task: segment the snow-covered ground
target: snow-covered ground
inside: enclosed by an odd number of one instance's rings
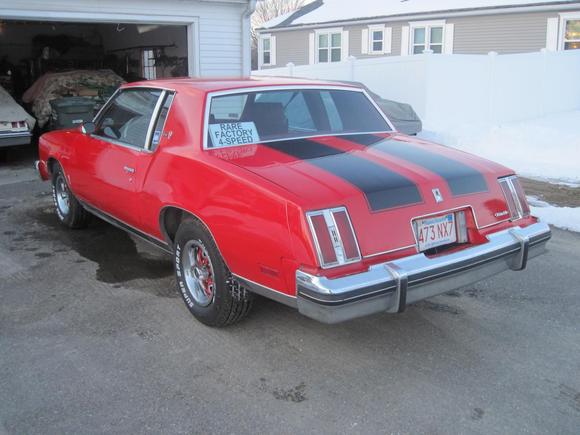
[[[528,199],[531,209],[533,215],[538,217],[543,221],[557,227],[573,231],[580,232],[580,208],[562,207],[554,206],[533,196],[528,196]]]
[[[470,152],[506,165],[520,174],[528,177],[580,186],[580,110],[546,116],[542,118],[520,122],[508,123],[490,128],[482,128],[475,125],[465,125],[444,129],[440,129],[426,120],[425,125],[420,137]]]

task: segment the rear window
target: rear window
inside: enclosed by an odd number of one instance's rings
[[[382,132],[391,130],[385,119],[363,92],[358,91],[325,89],[291,89],[283,90],[257,91],[212,97],[209,110],[207,148],[216,148],[311,136]]]

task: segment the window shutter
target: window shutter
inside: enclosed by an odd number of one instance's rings
[[[313,64],[316,63],[315,42],[315,35],[312,31],[309,35],[309,50],[308,54],[309,58],[309,64]]]
[[[392,28],[390,27],[386,27],[384,33],[384,40],[383,45],[385,54],[390,54],[392,51]]]
[[[401,41],[401,56],[405,56],[409,55],[409,42],[410,30],[409,26],[403,26],[401,32],[402,30]]]
[[[274,66],[276,65],[276,36],[271,36],[270,39],[270,64]]]
[[[362,29],[361,42],[361,53],[364,54],[368,54],[369,50],[369,30],[367,29]]]
[[[558,42],[559,37],[558,32],[559,22],[559,18],[554,17],[552,18],[548,18],[547,23],[546,45],[546,49],[550,51],[558,51]]]
[[[349,31],[343,31],[342,34],[341,46],[342,50],[341,57],[341,61],[345,61],[348,59],[349,55]]]
[[[258,47],[258,69],[262,69],[263,65],[263,39],[259,34],[257,43]]]
[[[445,25],[444,48],[444,54],[453,54],[454,36],[454,24],[447,24]]]

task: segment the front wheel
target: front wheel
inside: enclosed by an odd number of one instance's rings
[[[60,165],[55,164],[52,174],[52,191],[53,201],[58,219],[65,226],[72,229],[83,228],[87,226],[90,216],[89,214],[75,197],[72,193],[69,187],[64,173]]]
[[[190,312],[200,321],[208,326],[221,327],[236,323],[245,317],[251,310],[253,299],[253,295],[237,283],[225,264],[212,237],[202,224],[194,220],[185,220],[179,227],[175,241],[174,259],[178,288]]]

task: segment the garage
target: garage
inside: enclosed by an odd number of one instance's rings
[[[94,114],[122,82],[184,76],[211,77],[248,75],[250,70],[249,39],[249,20],[255,1],[241,0],[164,0],[102,0],[97,3],[86,0],[45,2],[37,0],[22,0],[18,2],[0,0],[0,100],[4,109],[0,113],[0,147],[31,143],[38,134],[56,128],[70,127],[72,122],[79,123]]]

